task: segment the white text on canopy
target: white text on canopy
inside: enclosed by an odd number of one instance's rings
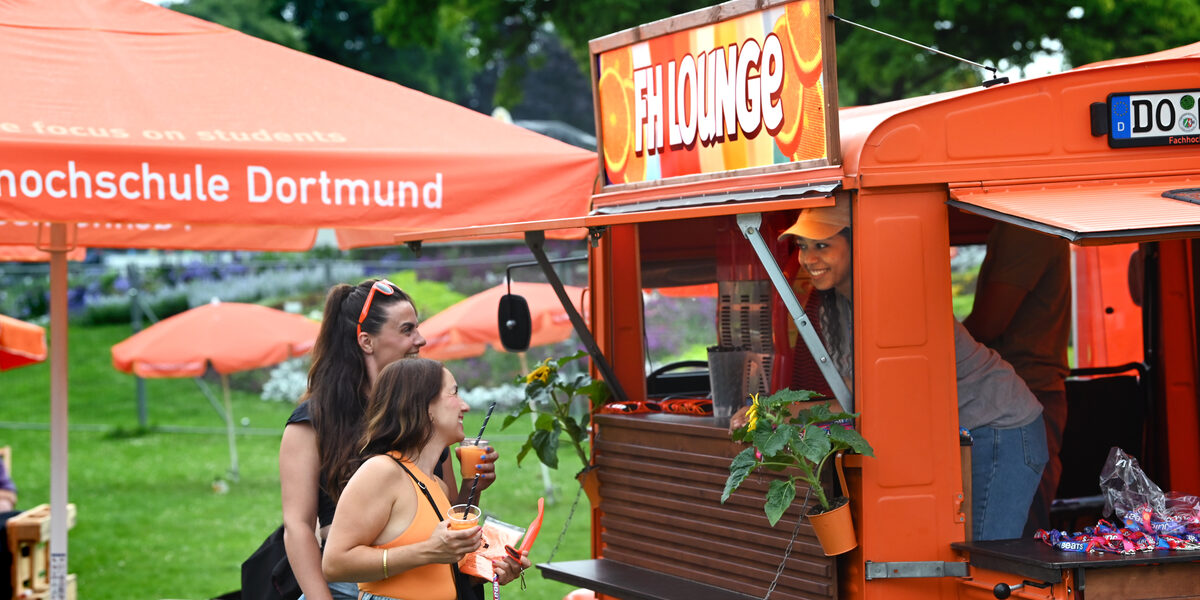
[[[90,168],[68,159],[61,169],[14,169],[0,163],[0,198],[101,199],[225,202],[239,189],[232,186],[230,177],[197,164],[186,170],[160,170],[148,162],[142,162],[139,167],[122,171]],[[429,182],[332,177],[324,170],[300,177],[275,175],[265,166],[247,165],[245,173],[246,201],[257,204],[274,201],[284,205],[318,203],[331,206],[423,207],[429,209],[441,209],[443,198],[443,174],[437,171]]]

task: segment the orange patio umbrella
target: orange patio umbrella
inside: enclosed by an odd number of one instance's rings
[[[449,360],[474,357],[484,354],[488,345],[497,350],[503,350],[500,338],[497,311],[501,296],[510,293],[523,296],[528,304],[532,321],[530,347],[566,341],[575,331],[557,295],[549,284],[541,283],[513,282],[499,285],[469,297],[421,322],[419,329],[428,342],[421,350],[421,356],[438,360]],[[584,287],[564,286],[576,309],[581,310]]]
[[[47,349],[44,329],[40,326],[0,314],[0,371],[24,366],[45,360],[47,356]]]
[[[373,230],[387,241],[394,232],[471,227],[482,219],[537,221],[587,213],[598,168],[597,155],[402,86],[139,0],[11,0],[0,4],[0,66],[6,92],[0,95],[0,220],[51,224],[42,244],[54,249],[51,265],[51,591],[57,600],[68,569],[66,534],[67,458],[66,267],[63,254],[70,244],[105,247],[88,239],[92,232],[111,226],[152,228],[138,233],[154,239],[126,247],[248,249],[281,242],[288,228],[312,232],[317,228]],[[153,228],[217,227],[209,242],[196,243]]]
[[[224,411],[231,456],[231,476],[236,481],[238,477],[238,464],[228,379],[230,373],[270,366],[307,353],[315,342],[320,324],[303,316],[258,305],[230,302],[225,304],[214,299],[212,303],[197,307],[162,320],[112,347],[113,366],[118,370],[144,377],[196,377],[204,374],[210,367],[221,376],[224,401]]]
[[[50,253],[33,245],[0,245],[0,262],[44,262],[50,259]],[[83,261],[86,257],[86,247],[76,247],[67,253],[67,261]],[[0,238],[4,235],[2,223],[0,225]]]

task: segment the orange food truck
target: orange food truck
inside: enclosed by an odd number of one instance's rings
[[[1069,417],[1062,455],[1064,476],[1092,489],[1059,490],[1058,509],[1075,511],[1071,527],[1104,517],[1095,500],[1099,470],[1110,446],[1121,445],[1162,489],[1200,495],[1200,403],[1197,390],[1200,295],[1200,142],[1195,101],[1200,95],[1200,43],[1159,53],[1080,67],[1060,74],[838,111],[830,6],[820,1],[733,1],[591,41],[601,174],[589,214],[557,221],[481,223],[473,228],[401,234],[398,242],[522,233],[550,282],[562,287],[542,247],[545,230],[587,228],[591,308],[586,322],[564,301],[593,357],[592,366],[621,402],[634,403],[668,395],[700,398],[713,393],[708,372],[661,368],[648,375],[643,289],[715,284],[717,337],[711,345],[740,348],[763,375],[740,389],[771,391],[814,380],[857,417],[855,427],[874,448],[874,456],[846,455],[843,494],[849,497],[858,546],[839,556],[825,556],[803,514],[803,488],[775,528],[763,515],[763,495],[772,476],[753,475],[723,504],[720,499],[732,458],[745,447],[731,441],[726,420],[681,414],[594,414],[591,434],[600,495],[592,507],[593,559],[539,565],[545,576],[620,599],[854,598],[861,599],[997,598],[1066,599],[1198,597],[1200,550],[1155,551],[1130,554],[1063,552],[1035,539],[971,542],[971,493],[958,424],[950,255],[955,246],[982,243],[994,222],[1005,222],[1070,241],[1074,259],[1073,345],[1079,369],[1068,382]],[[853,381],[841,382],[808,318],[808,287],[791,243],[777,239],[803,208],[831,206],[849,202],[852,239]]]

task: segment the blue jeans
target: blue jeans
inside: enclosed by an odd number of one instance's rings
[[[376,595],[369,592],[364,591],[362,596],[362,600],[394,600],[388,597]]]
[[[353,582],[332,582],[328,584],[333,600],[358,600],[359,596],[359,592],[357,584]],[[306,596],[302,594],[298,600],[306,600]]]
[[[973,541],[1020,538],[1033,497],[1048,459],[1046,435],[1043,418],[1039,415],[1033,422],[1021,427],[999,429],[983,426],[970,430],[973,440],[972,453],[972,515]]]

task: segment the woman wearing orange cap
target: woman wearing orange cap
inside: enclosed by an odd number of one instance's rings
[[[956,362],[959,423],[972,434],[973,536],[975,540],[1020,538],[1030,504],[1048,457],[1041,406],[1022,380],[998,354],[974,340],[960,322],[953,320]],[[848,198],[839,198],[835,206],[803,210],[794,224],[780,236],[794,238],[801,266],[810,274],[813,288],[822,295],[818,315],[822,337],[840,375],[853,391],[852,249],[850,206]]]

